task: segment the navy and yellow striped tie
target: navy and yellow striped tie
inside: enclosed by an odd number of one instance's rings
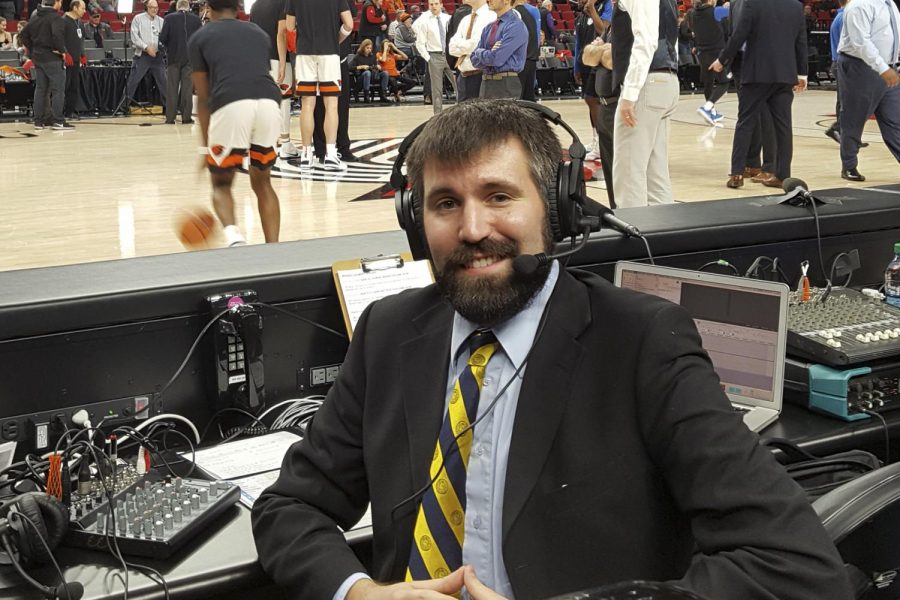
[[[487,363],[499,345],[491,331],[477,331],[466,340],[470,353],[467,366],[456,381],[440,431],[430,468],[430,477],[435,480],[424,495],[417,515],[406,581],[434,579],[446,576],[462,565],[462,548],[464,537],[467,470],[474,432],[470,429],[457,440],[453,439],[477,417],[477,408]]]

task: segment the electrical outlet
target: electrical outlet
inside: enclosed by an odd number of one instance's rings
[[[326,367],[318,367],[310,369],[310,380],[312,386],[320,386],[326,384]]]
[[[19,422],[15,419],[11,419],[3,422],[0,432],[4,440],[13,441],[18,439],[20,431]]]
[[[326,367],[326,374],[325,378],[327,383],[333,383],[337,378],[339,374],[340,370],[340,365],[335,365]]]

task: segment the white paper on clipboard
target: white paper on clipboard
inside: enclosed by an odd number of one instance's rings
[[[370,303],[385,297],[408,289],[424,287],[434,282],[428,261],[400,261],[396,264],[378,268],[365,268],[361,265],[356,268],[335,270],[345,306],[347,318],[351,332],[355,327],[364,310]]]

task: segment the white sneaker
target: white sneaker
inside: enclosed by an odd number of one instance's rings
[[[315,163],[315,157],[313,153],[305,153],[305,152],[301,154],[299,164],[300,170],[311,170]]]
[[[347,170],[347,165],[340,159],[340,155],[339,153],[335,155],[328,155],[324,158],[323,162],[323,166],[325,170],[330,171],[343,171]]]
[[[299,156],[300,152],[293,144],[290,140],[289,140],[281,144],[279,151],[279,156],[284,159],[295,158]]]
[[[598,152],[593,148],[588,148],[585,157],[585,161],[597,161],[601,158]]]

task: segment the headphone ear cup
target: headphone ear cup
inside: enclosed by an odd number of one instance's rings
[[[69,518],[65,507],[56,500],[38,492],[33,492],[16,497],[15,506],[17,512],[21,515],[20,519],[27,518],[38,530],[25,523],[19,522],[16,527],[17,533],[17,546],[20,556],[20,560],[23,564],[51,562],[51,558],[40,538],[41,536],[51,551],[61,542],[67,530]]]
[[[427,245],[425,241],[424,230],[416,215],[416,203],[414,195],[411,189],[407,189],[405,185],[395,188],[395,208],[400,226],[405,231],[410,250],[414,260],[428,259]]]
[[[563,178],[564,163],[560,163],[556,177],[547,187],[548,218],[550,225],[553,241],[558,242],[562,241],[566,236],[559,208],[559,191],[558,187]]]

